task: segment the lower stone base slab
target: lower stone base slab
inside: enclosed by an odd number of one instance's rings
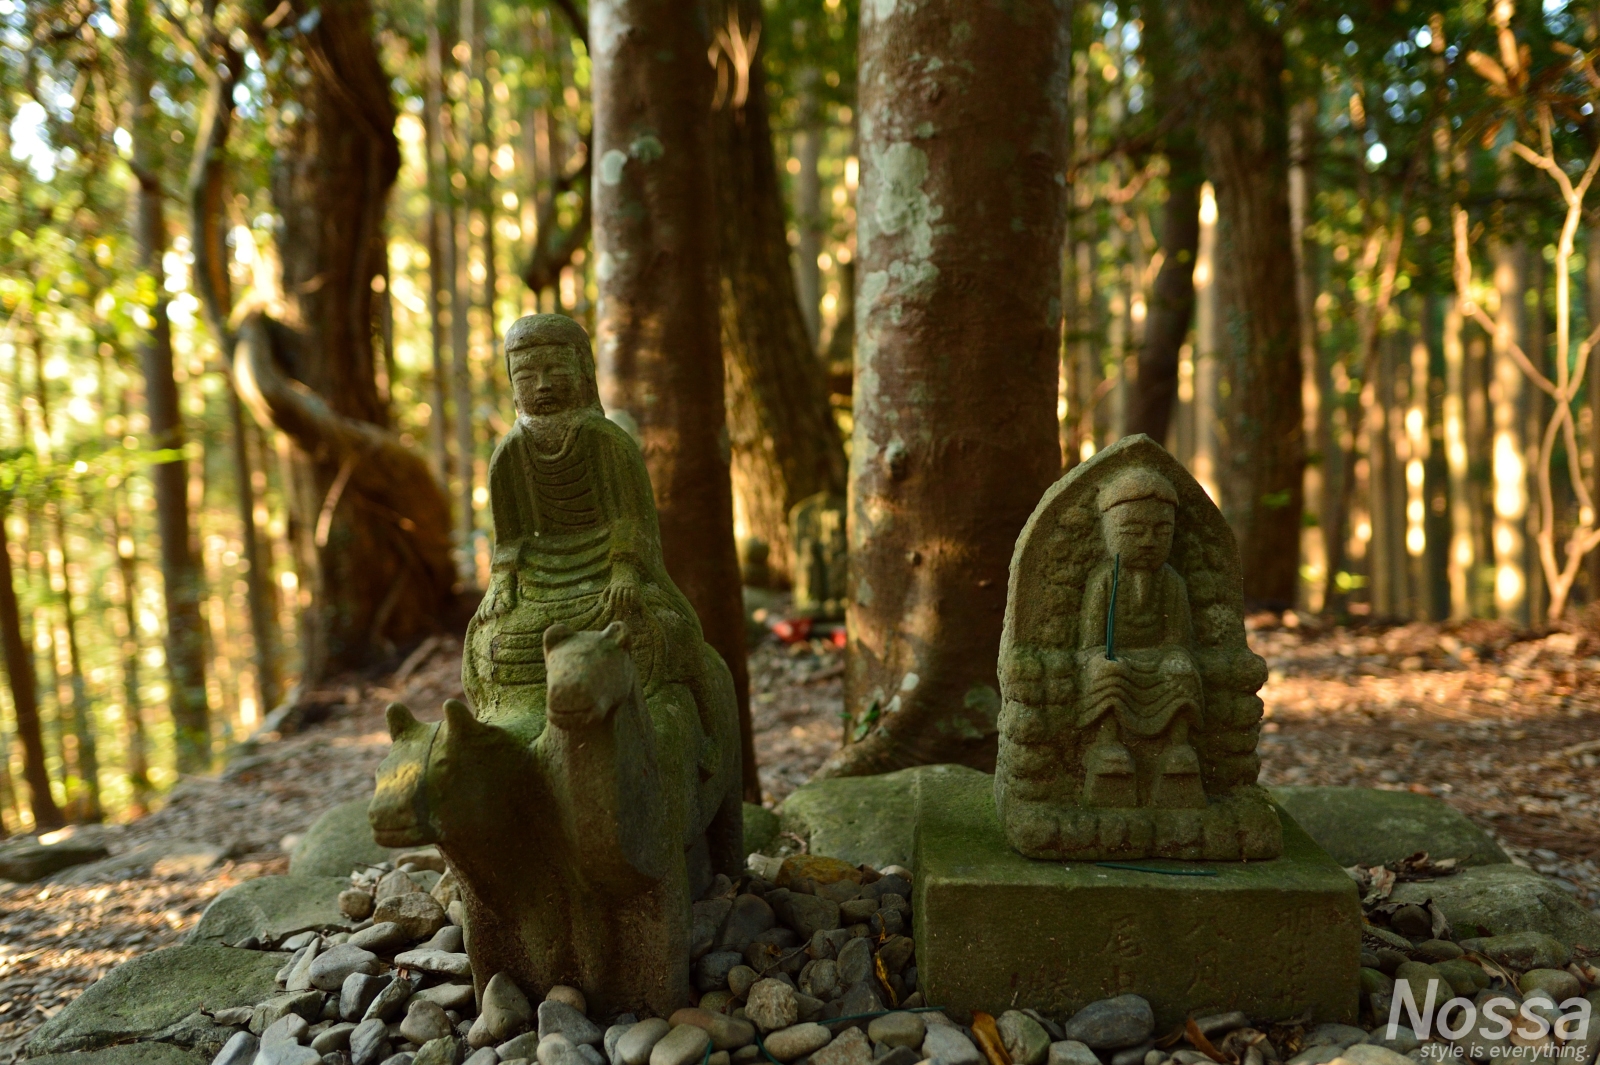
[[[1283,851],[1279,814],[1265,791],[1253,785],[1210,800],[1204,808],[1093,808],[1011,800],[1007,803],[1005,817],[1012,845],[1028,857],[1048,860],[1085,861],[1140,859],[1151,856],[1176,859],[1224,861],[1276,859]]]
[[[998,1013],[1009,1008],[1033,1008],[1050,1016],[1067,1016],[1091,1001],[1131,992],[1150,1000],[1161,1031],[1182,1023],[1187,1015],[1238,1009],[1258,1020],[1290,1019],[1310,1010],[1317,1021],[1351,1023],[1357,1015],[1361,914],[1355,883],[1286,815],[1282,815],[1283,857],[1263,862],[1184,862],[1153,859],[1116,863],[1137,868],[1111,868],[1097,863],[1032,861],[1009,848],[995,812],[991,775],[947,765],[926,770],[917,779],[915,920],[919,987],[930,1004]]]

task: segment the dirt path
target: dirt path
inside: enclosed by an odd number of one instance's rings
[[[1423,625],[1368,633],[1310,633],[1261,618],[1251,640],[1271,665],[1262,748],[1265,783],[1346,784],[1430,791],[1458,807],[1497,836],[1515,858],[1553,875],[1591,909],[1600,903],[1600,636],[1564,633],[1516,643],[1502,627],[1481,623],[1450,630]],[[112,967],[141,952],[177,943],[213,895],[246,878],[285,871],[285,847],[328,806],[365,794],[388,743],[381,708],[398,698],[423,717],[437,717],[442,700],[459,694],[459,652],[446,646],[401,683],[351,685],[343,708],[306,732],[269,743],[221,777],[185,780],[159,811],[135,823],[102,830],[115,855],[158,842],[196,841],[225,847],[225,860],[202,872],[176,870],[91,882],[0,886],[0,1065],[15,1059],[29,1033]],[[843,657],[821,642],[791,647],[765,643],[751,658],[753,704],[764,799],[773,805],[802,783],[839,741]]]

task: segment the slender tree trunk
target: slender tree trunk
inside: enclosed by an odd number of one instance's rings
[[[29,790],[29,808],[36,831],[58,828],[66,822],[51,793],[40,720],[34,659],[22,628],[20,611],[15,591],[4,509],[0,507],[0,644],[3,648],[16,720],[18,740],[22,747],[24,774]]]
[[[449,166],[448,149],[440,124],[444,105],[443,84],[443,52],[437,0],[430,0],[427,13],[425,106],[423,115],[428,189],[427,246],[429,261],[429,304],[432,376],[430,434],[436,476],[441,484],[448,485],[450,480],[449,439],[447,409],[446,329],[445,318],[447,253],[446,249],[449,199],[448,174]]]
[[[318,680],[342,669],[360,667],[436,630],[454,601],[448,501],[425,460],[405,447],[389,429],[389,410],[377,386],[374,339],[381,325],[373,284],[387,260],[384,226],[387,196],[400,164],[389,81],[374,45],[370,0],[326,0],[319,7],[296,6],[292,12],[314,28],[293,38],[312,76],[299,98],[306,115],[286,130],[274,171],[273,196],[284,222],[279,249],[294,330],[255,314],[241,326],[238,365],[241,394],[259,421],[281,428],[293,442],[291,491],[296,568],[311,603],[302,613],[301,651],[307,679]]]
[[[1200,190],[1205,178],[1201,152],[1189,114],[1191,98],[1172,59],[1168,8],[1155,4],[1145,17],[1142,47],[1152,77],[1157,111],[1170,125],[1161,145],[1168,164],[1161,236],[1163,261],[1153,287],[1128,418],[1128,433],[1143,433],[1166,445],[1177,391],[1180,352],[1189,334],[1195,305],[1194,273],[1200,234],[1199,211]]]
[[[812,350],[819,344],[821,333],[820,303],[821,295],[821,272],[818,260],[821,253],[824,233],[819,166],[825,132],[817,99],[818,72],[813,66],[800,70],[796,80],[800,104],[800,115],[794,137],[794,155],[799,165],[794,184],[794,215],[798,236],[795,252],[794,278],[799,304]],[[758,48],[748,67],[753,91],[758,81],[764,82],[760,58],[763,50]],[[760,108],[762,125],[766,126],[766,103],[762,95],[751,91],[745,110]],[[760,4],[729,4],[730,9],[743,7],[750,16],[760,15]],[[769,132],[766,153],[770,158],[771,149]],[[730,113],[737,115],[739,110],[729,108]]]
[[[1224,439],[1218,470],[1221,506],[1236,534],[1245,565],[1245,596],[1260,602],[1289,607],[1297,598],[1305,452],[1294,257],[1288,198],[1288,138],[1284,85],[1284,45],[1279,27],[1268,24],[1252,6],[1228,0],[1177,0],[1172,9],[1175,34],[1187,61],[1194,64],[1198,105],[1197,130],[1218,202],[1217,269],[1220,320],[1218,358],[1226,388],[1221,398]]]
[[[1591,350],[1588,366],[1589,378],[1587,384],[1589,415],[1589,430],[1585,455],[1589,463],[1590,497],[1600,507],[1600,357]],[[1600,225],[1586,226],[1587,252],[1585,259],[1586,329],[1584,335],[1590,335],[1600,328]],[[1600,603],[1600,551],[1593,551],[1587,561],[1590,603]]]
[[[1290,210],[1295,262],[1305,436],[1315,449],[1317,462],[1308,463],[1305,480],[1307,527],[1303,535],[1302,552],[1309,572],[1320,574],[1322,583],[1304,582],[1301,606],[1319,612],[1327,606],[1326,590],[1331,557],[1331,542],[1342,535],[1343,515],[1330,488],[1340,474],[1331,429],[1331,379],[1318,347],[1316,308],[1318,246],[1310,231],[1314,192],[1313,181],[1316,144],[1316,109],[1314,101],[1303,101],[1294,108],[1291,118]]]
[[[149,776],[148,742],[144,726],[139,663],[140,650],[136,595],[137,581],[137,560],[135,543],[128,533],[132,514],[125,511],[120,490],[111,507],[112,529],[116,543],[121,605],[127,633],[121,647],[124,685],[124,718],[125,771],[131,794],[131,809],[137,816],[146,812],[153,789]]]
[[[459,165],[468,182],[464,195],[455,199],[451,217],[452,319],[453,377],[457,463],[457,569],[462,580],[470,583],[473,577],[472,541],[476,525],[474,502],[476,435],[473,423],[473,404],[471,337],[471,212],[476,193],[471,92],[464,91],[452,119],[459,151]],[[476,6],[475,0],[462,0],[459,9],[459,43],[471,49]],[[470,59],[465,73],[470,73],[476,59]]]
[[[609,412],[626,412],[638,426],[658,508],[665,566],[698,614],[707,642],[721,654],[734,678],[743,731],[748,730],[748,675],[739,569],[734,536],[719,321],[717,231],[707,220],[715,220],[714,137],[710,107],[714,89],[704,22],[665,0],[592,0],[589,9],[592,64],[594,245],[599,294],[596,318],[602,399]]]
[[[1526,248],[1507,234],[1500,240],[1495,253],[1494,284],[1500,298],[1493,344],[1492,437],[1494,597],[1496,616],[1520,626],[1528,623],[1524,530],[1528,506],[1527,482],[1522,435],[1522,396],[1525,380],[1511,353],[1511,346],[1523,341],[1524,293],[1526,278]]]
[[[1445,454],[1448,471],[1450,534],[1448,571],[1450,620],[1460,620],[1470,617],[1473,611],[1471,583],[1476,563],[1469,475],[1469,458],[1466,416],[1468,401],[1465,368],[1464,325],[1458,297],[1452,297],[1445,313],[1443,344],[1445,371],[1445,390],[1443,400],[1443,419]]]
[[[846,465],[842,442],[830,406],[826,368],[817,355],[796,290],[785,231],[785,210],[769,124],[762,49],[747,52],[759,32],[760,3],[750,0],[719,3],[718,52],[722,83],[728,86],[714,118],[721,285],[721,324],[734,488],[752,533],[769,544],[771,568],[781,576],[791,574],[792,558],[787,515],[798,502],[818,492],[845,495]]]
[[[850,495],[851,582],[846,700],[854,742],[824,764],[823,775],[862,775],[933,761],[993,767],[999,702],[994,670],[1005,605],[1008,567],[1018,532],[1061,467],[1056,412],[1067,91],[1069,82],[1068,5],[1045,0],[979,6],[932,0],[921,5],[863,8],[860,42],[862,181],[858,205],[857,359]]]
[[[130,83],[132,155],[131,165],[139,185],[137,227],[142,268],[155,278],[156,303],[148,311],[155,322],[143,355],[151,439],[154,447],[182,452],[186,438],[173,371],[172,336],[162,281],[166,235],[158,137],[155,127],[154,77],[155,48],[146,0],[127,0],[124,39]],[[202,772],[211,765],[210,728],[204,665],[204,639],[200,613],[201,573],[190,542],[186,459],[181,457],[154,465],[150,473],[156,504],[167,618],[166,656],[169,680],[168,700],[174,723],[178,770],[182,773]]]
[[[75,820],[97,822],[103,819],[95,723],[86,685],[77,632],[77,616],[72,601],[71,558],[60,500],[53,507],[54,526],[61,563],[62,588],[60,596],[68,653],[72,707],[72,727],[76,750],[75,760],[79,784],[84,790],[81,797],[69,794],[69,802],[74,806]]]

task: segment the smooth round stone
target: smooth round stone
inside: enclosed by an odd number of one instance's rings
[[[549,989],[544,1000],[564,1003],[580,1013],[586,1014],[587,1010],[586,999],[580,989],[567,985],[554,985]]]
[[[438,1004],[424,999],[414,998],[409,1004],[406,1015],[400,1026],[400,1033],[411,1043],[421,1046],[435,1039],[451,1036],[454,1031],[452,1023]]]
[[[804,1023],[771,1032],[765,1036],[763,1042],[767,1052],[774,1058],[783,1063],[792,1062],[825,1046],[831,1041],[832,1036],[827,1028],[818,1023]]]
[[[315,1036],[309,1045],[321,1055],[347,1050],[349,1046],[350,1037],[356,1026],[348,1021],[334,1024]]]
[[[471,966],[469,956],[464,953],[450,953],[441,951],[422,949],[415,949],[397,954],[394,959],[394,964],[398,967],[416,970],[434,975],[452,977],[466,977],[471,975]]]
[[[704,993],[729,987],[729,974],[733,968],[743,966],[743,954],[733,951],[720,951],[703,955],[694,965],[693,976],[696,989]]]
[[[259,1045],[266,1047],[282,1043],[301,1043],[306,1039],[309,1029],[309,1025],[306,1019],[294,1013],[290,1013],[275,1021],[262,1032]]]
[[[538,1046],[541,1040],[537,1032],[535,1031],[514,1038],[495,1048],[502,1062],[508,1062],[519,1059],[529,1061],[536,1059]]]
[[[719,1051],[731,1051],[750,1044],[755,1040],[755,1027],[747,1020],[741,1020],[703,1008],[686,1008],[676,1011],[668,1020],[672,1027],[688,1024],[703,1029],[711,1036],[714,1048]]]
[[[650,1051],[649,1065],[693,1065],[703,1057],[711,1043],[711,1035],[702,1028],[692,1025],[684,1024],[671,1029]]]
[[[1436,962],[1461,958],[1464,952],[1460,946],[1447,940],[1435,939],[1428,939],[1416,945],[1415,952],[1423,961]]]
[[[943,1065],[985,1065],[986,1058],[963,1032],[952,1025],[936,1025],[928,1028],[921,1050],[923,1057],[935,1059]]]
[[[837,961],[837,978],[839,986],[846,988],[852,987],[873,973],[871,943],[865,937],[851,940],[840,949]]]
[[[1451,984],[1435,966],[1425,963],[1409,961],[1397,968],[1394,976],[1396,984],[1395,995],[1401,994],[1399,985],[1404,984],[1408,985],[1414,1001],[1420,1004],[1426,1001],[1430,984],[1436,985],[1433,991],[1436,1001],[1442,1002],[1452,996],[1453,988]]]
[[[1389,1026],[1386,1022],[1381,1024],[1370,1033],[1369,1042],[1404,1055],[1419,1048],[1422,1042],[1412,1029],[1401,1025],[1395,1025],[1393,1038],[1389,1036]]]
[[[259,1039],[247,1031],[233,1033],[213,1060],[212,1065],[250,1065],[259,1049]]]
[[[1075,1040],[1064,1040],[1051,1043],[1048,1053],[1046,1065],[1100,1065],[1098,1056],[1086,1045]]]
[[[753,985],[748,995],[745,1010],[748,1019],[764,1032],[774,1031],[794,1025],[798,1016],[798,1004],[796,1000],[796,989],[789,984],[774,978],[764,978]]]
[[[1343,1053],[1343,1048],[1336,1045],[1322,1045],[1304,1049],[1289,1059],[1288,1065],[1325,1065],[1337,1058]]]
[[[540,1065],[587,1065],[586,1059],[578,1053],[577,1045],[565,1036],[558,1033],[553,1033],[543,1037],[539,1041],[536,1053],[536,1059]]]
[[[492,977],[484,989],[479,1017],[469,1033],[469,1045],[479,1048],[504,1042],[529,1027],[535,1018],[535,1011],[522,991],[506,973],[501,972]]]
[[[868,1026],[867,1033],[872,1042],[892,1047],[920,1047],[926,1034],[926,1025],[918,1014],[897,1011],[872,1019]]]
[[[494,1048],[485,1046],[476,1050],[465,1059],[464,1065],[498,1065],[500,1060]]]
[[[379,881],[375,893],[376,899],[380,902],[386,898],[423,891],[423,887],[420,881],[415,880],[407,873],[398,869],[385,874]]]
[[[839,993],[841,986],[838,966],[834,960],[823,958],[808,962],[801,972],[799,979],[799,987],[802,992],[813,997],[826,1001]]]
[[[1392,993],[1394,982],[1391,977],[1374,968],[1363,967],[1359,971],[1359,980],[1360,992],[1364,995]]]
[[[387,1025],[382,1019],[372,1018],[360,1022],[351,1033],[349,1043],[352,1065],[374,1065],[384,1057],[387,1051]]]
[[[419,890],[379,899],[373,914],[374,923],[390,922],[399,925],[410,941],[426,940],[447,923],[447,918],[443,909],[433,897]]]
[[[735,897],[724,921],[717,942],[717,949],[742,953],[754,937],[773,928],[777,921],[772,908],[761,896],[746,893]]]
[[[1472,998],[1477,992],[1489,988],[1490,980],[1488,974],[1477,964],[1461,959],[1453,959],[1435,963],[1434,967],[1449,981],[1457,994]]]
[[[416,1054],[413,1065],[458,1065],[461,1054],[459,1042],[453,1034],[436,1038],[423,1045]]]
[[[393,922],[379,922],[352,934],[347,943],[381,954],[387,954],[408,944],[410,940],[405,930]]]
[[[407,1005],[421,981],[420,975],[413,974],[407,977],[396,976],[377,996],[367,1010],[363,1018],[378,1018],[388,1021],[393,1020]]]
[[[1119,1049],[1133,1047],[1149,1039],[1154,1030],[1155,1021],[1150,1003],[1138,995],[1126,994],[1092,1003],[1077,1012],[1063,1027],[1063,1033],[1067,1039],[1078,1041],[1095,1050]]]
[[[319,954],[311,964],[309,974],[311,986],[317,989],[331,992],[340,990],[348,977],[357,973],[375,974],[379,960],[373,952],[347,942],[333,946]]]
[[[568,1003],[547,997],[537,1009],[538,1029],[541,1041],[551,1035],[563,1035],[575,1045],[598,1045],[603,1037],[603,1031],[580,1011]]]
[[[728,974],[728,988],[736,998],[742,999],[746,997],[749,990],[760,977],[757,971],[747,965],[741,964],[730,970]]]
[[[450,953],[459,953],[464,951],[464,930],[459,926],[451,924],[439,929],[426,943],[422,944],[421,949],[435,950]]]
[[[617,1041],[617,1052],[624,1065],[645,1065],[649,1061],[652,1048],[669,1032],[671,1027],[667,1021],[659,1018],[649,1018],[634,1025]]]
[[[338,897],[338,907],[343,915],[355,921],[364,920],[372,914],[375,904],[375,900],[371,894],[351,887],[341,892]]]
[[[997,1026],[1002,1042],[1015,1065],[1045,1065],[1051,1038],[1039,1023],[1026,1014],[1016,1010],[1008,1010],[998,1018]]]
[[[1523,974],[1519,982],[1520,988],[1525,995],[1537,990],[1548,991],[1555,1001],[1559,1002],[1578,997],[1582,990],[1577,978],[1565,970],[1545,968],[1531,970]]]
[[[473,1011],[475,1000],[473,984],[467,983],[452,983],[439,985],[417,992],[416,997],[435,1002],[447,1011],[456,1011],[464,1015]]]
[[[287,1042],[261,1047],[254,1060],[254,1065],[320,1065],[321,1055],[311,1048],[297,1043]]]
[[[393,979],[391,974],[374,975],[358,971],[350,974],[341,985],[338,1001],[339,1017],[344,1020],[354,1022],[360,1021],[373,1001]]]

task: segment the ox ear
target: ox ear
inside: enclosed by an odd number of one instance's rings
[[[464,702],[456,699],[447,699],[443,705],[445,725],[448,733],[457,736],[464,736],[480,727],[480,723]]]
[[[545,631],[543,637],[543,644],[545,652],[549,652],[574,635],[574,630],[565,624],[559,622],[549,626]]]
[[[406,734],[420,726],[420,724],[405,705],[399,702],[391,702],[386,709],[386,719],[392,741],[396,741]]]
[[[631,635],[626,624],[621,619],[610,623],[602,632],[602,636],[613,641],[624,649],[629,649],[631,641]]]

